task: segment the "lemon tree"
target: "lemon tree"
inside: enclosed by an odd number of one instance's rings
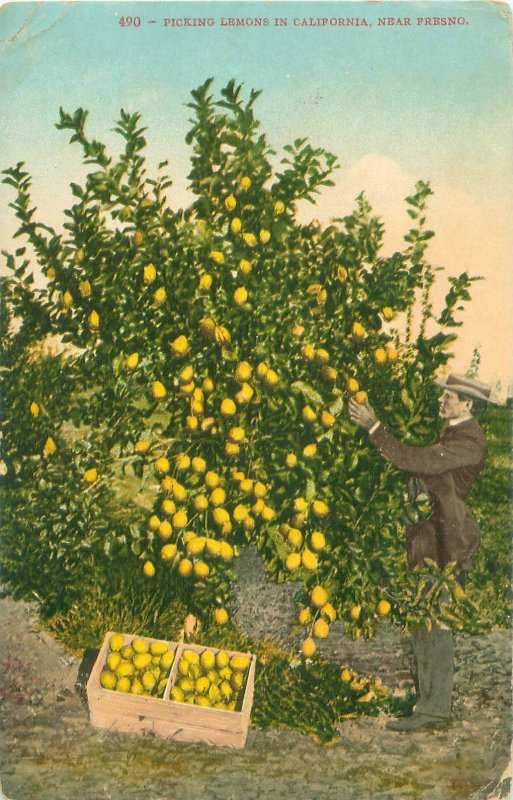
[[[144,152],[146,141],[139,115],[122,112],[115,128],[125,145],[118,159],[86,132],[87,111],[61,112],[57,128],[72,131],[71,142],[80,144],[88,173],[82,184],[71,183],[73,197],[60,233],[36,220],[30,193],[31,177],[22,164],[4,171],[4,181],[16,191],[13,207],[24,243],[14,253],[4,252],[10,276],[3,281],[5,317],[19,323],[8,328],[4,348],[5,433],[1,444],[8,498],[5,525],[11,532],[3,557],[7,578],[62,599],[63,586],[72,589],[78,571],[91,575],[100,563],[138,563],[146,579],[174,583],[192,612],[226,626],[233,562],[241,544],[257,545],[274,579],[300,581],[299,625],[304,626],[303,655],[311,657],[338,617],[354,636],[371,635],[380,619],[389,618],[406,625],[423,615],[427,623],[437,615],[407,571],[403,549],[404,486],[401,476],[381,459],[347,417],[348,398],[364,403],[367,396],[396,433],[419,445],[432,438],[437,413],[432,377],[447,361],[461,303],[468,300],[472,277],[450,278],[444,308],[434,310],[429,295],[436,276],[425,252],[433,233],[425,225],[429,185],[420,181],[406,203],[412,226],[406,233],[403,252],[382,254],[384,226],[361,193],[352,214],[325,224],[298,221],[298,208],[331,185],[338,158],[298,137],[278,155],[272,150],[253,110],[259,94],[230,82],[215,99],[210,80],[191,93],[189,207],[172,209],[172,183],[161,163],[156,177],[148,177]],[[37,348],[47,337],[58,337],[66,354],[37,358]],[[33,285],[34,260],[46,278],[44,289]],[[461,624],[463,598],[456,598],[455,624]],[[32,578],[25,577],[29,546]],[[452,585],[450,572],[437,578]]]

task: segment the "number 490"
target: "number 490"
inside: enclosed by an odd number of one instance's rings
[[[122,27],[131,27],[129,26],[139,27],[141,23],[140,17],[136,16],[135,17],[129,16],[122,16],[119,21],[119,25]]]

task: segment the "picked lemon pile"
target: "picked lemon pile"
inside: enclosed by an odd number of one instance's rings
[[[214,652],[210,650],[204,650],[201,654],[189,649],[184,651],[178,664],[175,684],[171,690],[170,699],[177,702],[186,703],[229,711],[235,711],[238,699],[242,695],[250,660],[247,656],[239,655],[230,656],[224,651]]]
[[[134,638],[130,644],[125,645],[122,634],[115,634],[110,637],[109,644],[110,651],[100,677],[101,686],[106,689],[138,695],[162,698],[172,664],[174,660],[174,651],[169,649],[168,643],[162,641],[148,642],[141,638]]]

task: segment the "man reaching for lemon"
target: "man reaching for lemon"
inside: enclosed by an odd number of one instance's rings
[[[444,390],[439,401],[439,413],[444,422],[439,438],[434,444],[423,447],[412,447],[401,442],[380,422],[370,404],[360,405],[353,398],[349,405],[350,418],[356,424],[368,430],[370,440],[383,457],[401,470],[423,481],[434,509],[428,520],[406,526],[406,544],[408,563],[411,568],[422,564],[425,558],[433,559],[442,570],[449,562],[455,562],[455,575],[462,585],[471,567],[471,559],[479,543],[479,526],[467,512],[464,501],[485,462],[487,451],[485,437],[474,416],[490,399],[490,387],[473,379],[451,374],[446,381],[437,381]],[[411,633],[418,678],[418,698],[412,715],[408,718],[389,722],[387,728],[399,731],[411,731],[428,727],[436,727],[450,719],[454,666],[453,662],[454,644],[451,631],[435,626],[429,633],[422,625]]]

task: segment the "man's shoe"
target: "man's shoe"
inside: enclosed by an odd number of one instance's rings
[[[414,713],[409,717],[388,721],[385,727],[390,730],[399,731],[414,731],[424,729],[439,729],[444,727],[449,724],[450,718],[434,717],[419,713]]]

